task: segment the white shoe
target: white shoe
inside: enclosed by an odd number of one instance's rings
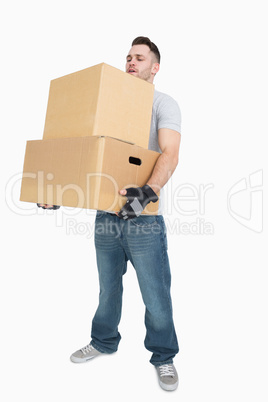
[[[158,376],[159,384],[161,388],[167,391],[173,391],[177,389],[178,385],[178,375],[174,365],[172,364],[165,364],[160,366],[156,366],[156,368]]]
[[[102,353],[97,350],[90,344],[88,344],[88,345],[75,352],[70,356],[70,360],[75,363],[81,363],[86,362],[98,356]]]

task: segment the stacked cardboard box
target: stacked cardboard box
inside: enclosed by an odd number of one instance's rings
[[[149,138],[154,88],[152,84],[132,76],[106,64],[103,63],[51,81],[43,140],[27,141],[20,200],[23,201],[111,211],[118,211],[127,200],[117,193],[120,189],[132,186],[141,186],[146,183],[160,154],[147,149]],[[144,213],[157,214],[158,204],[149,203]]]

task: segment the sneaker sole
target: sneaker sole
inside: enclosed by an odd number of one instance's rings
[[[76,363],[84,363],[88,362],[88,361],[93,359],[99,356],[99,354],[96,355],[91,357],[90,357],[82,359],[78,358],[77,358],[73,356],[70,357],[71,362]]]
[[[162,389],[166,391],[175,391],[178,387],[178,382],[172,385],[173,384],[167,385],[169,384],[162,383],[159,379],[159,384]]]

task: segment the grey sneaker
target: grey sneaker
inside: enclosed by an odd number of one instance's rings
[[[178,385],[178,375],[174,365],[172,364],[165,364],[160,366],[156,366],[156,368],[158,376],[159,384],[161,388],[167,391],[173,391],[177,389]]]
[[[75,363],[82,363],[92,359],[96,357],[102,353],[100,352],[94,348],[91,344],[88,344],[88,345],[77,351],[70,356],[70,360]]]

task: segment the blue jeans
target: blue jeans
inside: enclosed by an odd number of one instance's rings
[[[121,338],[118,328],[121,316],[123,286],[122,280],[127,268],[128,259],[135,268],[143,300],[146,308],[145,315],[146,336],[144,341],[146,349],[152,352],[151,363],[156,366],[173,362],[173,358],[179,351],[172,315],[172,305],[170,291],[171,277],[167,249],[166,227],[162,216],[143,216],[126,221],[120,219],[115,215],[98,211],[96,216],[95,229],[95,244],[100,287],[99,300],[99,305],[92,322],[91,343],[98,351],[105,353],[112,353],[116,351]]]

